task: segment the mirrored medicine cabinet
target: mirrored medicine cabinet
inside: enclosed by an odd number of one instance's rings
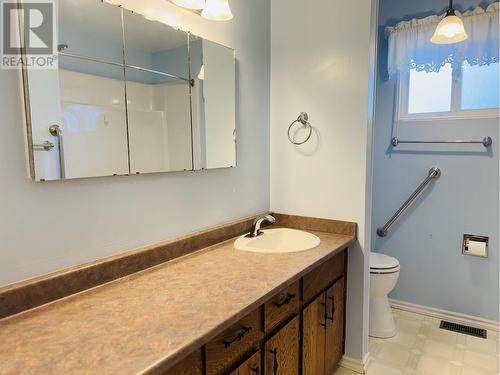
[[[58,69],[25,68],[23,72],[28,132],[28,145],[31,177],[38,181],[197,170],[236,167],[235,84],[235,53],[232,49],[155,21],[149,21],[141,15],[97,0],[60,0],[56,2]]]

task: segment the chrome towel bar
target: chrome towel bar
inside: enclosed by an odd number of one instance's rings
[[[44,141],[43,143],[39,144],[33,144],[33,150],[38,151],[51,151],[55,146],[52,142],[48,141]]]
[[[60,52],[66,49],[61,44],[58,49],[60,50],[59,55],[64,57],[76,59],[105,64],[122,68],[124,67],[127,68],[132,69],[163,76],[188,82],[193,84],[193,80],[192,80],[175,75],[167,73],[138,66],[120,63],[115,62],[83,55],[64,52]]]
[[[422,193],[431,182],[440,178],[441,176],[441,171],[438,167],[433,167],[429,172],[428,176],[420,185],[415,191],[409,198],[398,210],[389,220],[384,226],[377,229],[377,235],[381,237],[385,237],[389,234],[390,229],[393,225],[412,204]]]
[[[493,142],[492,138],[488,136],[483,139],[482,141],[462,140],[437,141],[412,140],[401,140],[397,137],[392,138],[391,142],[392,146],[396,147],[401,144],[481,144],[485,147],[490,147]]]

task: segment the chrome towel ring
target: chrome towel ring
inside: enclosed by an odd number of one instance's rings
[[[309,120],[308,114],[306,112],[302,112],[297,119],[291,123],[288,129],[288,138],[291,143],[295,145],[301,145],[306,143],[311,138],[313,129],[312,125],[310,124],[308,120]],[[292,129],[296,123],[300,123],[304,127],[309,129],[309,132],[307,137],[304,141],[298,142],[297,142],[292,138],[291,133]]]

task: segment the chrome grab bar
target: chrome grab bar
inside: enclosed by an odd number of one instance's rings
[[[53,125],[49,127],[49,131],[52,136],[54,136],[58,137],[58,148],[59,160],[60,176],[61,180],[66,178],[65,171],[64,150],[64,145],[63,132],[60,126],[58,125]]]
[[[389,234],[390,229],[393,225],[412,204],[421,194],[425,189],[432,181],[441,178],[441,171],[438,167],[433,167],[429,172],[428,176],[420,185],[415,191],[409,198],[389,220],[384,226],[377,229],[377,235],[381,237],[385,237]]]

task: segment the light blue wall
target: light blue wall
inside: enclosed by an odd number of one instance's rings
[[[387,40],[384,35],[384,27],[405,19],[418,18],[445,11],[447,1],[425,0],[380,0],[378,68],[375,137],[373,231],[374,250],[397,257],[401,264],[400,280],[390,297],[399,300],[494,320],[499,320],[499,213],[499,160],[498,156],[499,134],[498,119],[487,119],[417,122],[400,128],[400,136],[406,138],[437,139],[481,139],[489,134],[495,142],[490,152],[481,146],[456,146],[450,145],[428,146],[400,146],[396,151],[390,145],[396,82],[387,80]],[[390,235],[383,240],[375,235],[376,227],[382,225],[425,177],[429,169],[434,166],[441,167],[443,174],[442,178],[434,184],[394,227]],[[465,232],[490,236],[490,257],[486,259],[462,256],[461,251],[462,236]],[[480,5],[485,6],[493,1],[461,0],[455,2],[455,7],[461,11]]]
[[[91,261],[132,249],[164,241],[269,210],[270,184],[270,2],[266,0],[232,0],[231,5],[237,21],[215,25],[202,20],[199,16],[178,10],[187,28],[197,30],[199,34],[235,48],[238,62],[236,116],[238,135],[238,167],[234,168],[186,173],[171,173],[140,175],[127,177],[82,179],[60,182],[34,183],[27,178],[23,101],[20,95],[22,84],[18,71],[0,69],[0,109],[3,133],[0,139],[0,160],[9,161],[0,163],[0,286]],[[261,121],[254,121],[256,111],[262,115]],[[50,229],[59,228],[57,237]]]

